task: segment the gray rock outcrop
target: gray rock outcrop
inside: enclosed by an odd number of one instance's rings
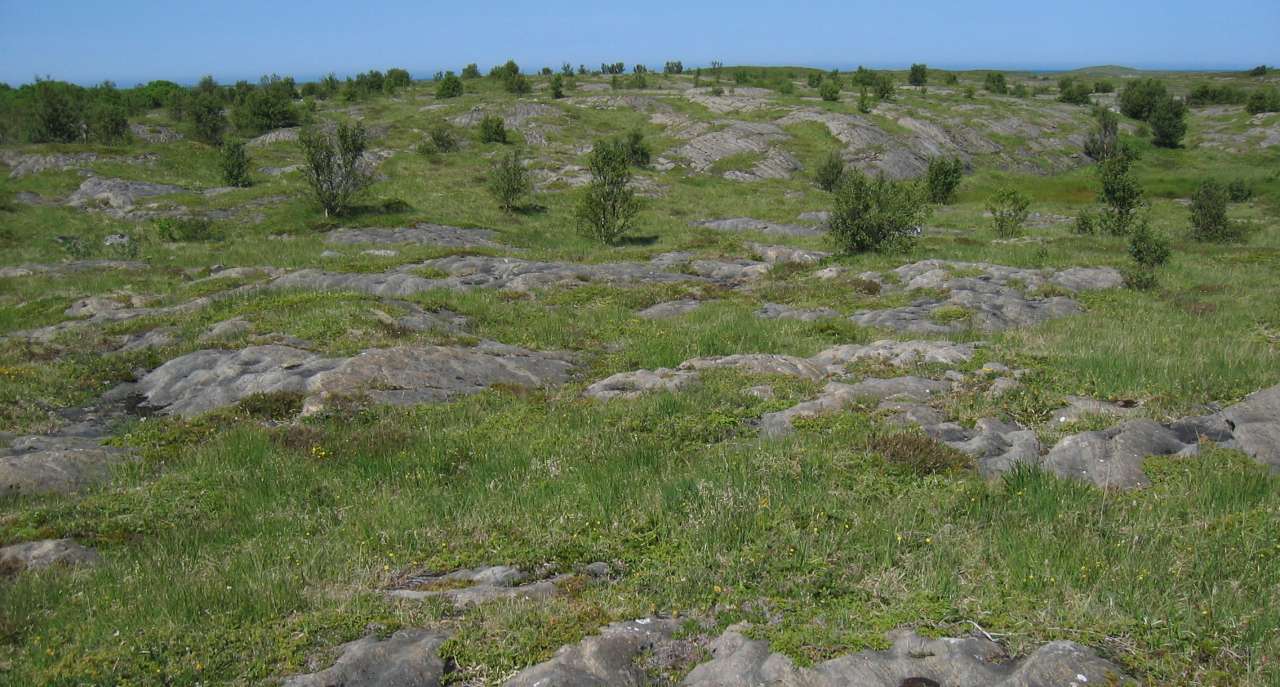
[[[286,677],[283,683],[284,687],[438,687],[446,671],[446,663],[438,654],[447,637],[444,633],[423,629],[402,629],[385,639],[370,635],[338,647],[338,658],[330,668],[315,673]]]
[[[98,553],[69,539],[57,539],[27,542],[0,547],[0,575],[48,568],[52,566],[65,566],[69,567],[96,564],[101,560]]]

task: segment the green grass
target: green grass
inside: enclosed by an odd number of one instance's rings
[[[1011,173],[993,156],[977,158],[953,205],[936,208],[922,240],[907,253],[833,256],[817,267],[780,267],[747,290],[692,284],[626,287],[590,284],[531,293],[431,291],[405,300],[468,317],[465,334],[407,332],[382,324],[374,308],[397,317],[405,307],[361,294],[264,291],[217,300],[201,309],[77,330],[47,343],[0,340],[0,432],[46,432],[59,422],[51,410],[84,405],[135,373],[204,346],[243,346],[271,333],[303,338],[325,355],[343,356],[374,347],[492,341],[577,355],[579,375],[565,387],[536,391],[496,389],[449,403],[398,409],[335,401],[327,413],[291,420],[297,397],[262,397],[191,420],[156,417],[130,422],[115,441],[138,448],[141,460],[119,467],[112,483],[75,497],[32,497],[0,501],[0,544],[70,536],[104,554],[100,567],[26,574],[0,582],[0,684],[257,684],[327,662],[332,648],[367,632],[426,625],[448,628],[455,683],[492,684],[610,622],[657,612],[707,620],[714,631],[746,619],[755,634],[804,664],[884,644],[884,632],[907,625],[931,635],[967,634],[976,622],[1018,655],[1054,638],[1089,644],[1149,685],[1267,685],[1280,680],[1280,522],[1280,480],[1236,452],[1208,447],[1199,459],[1148,459],[1151,488],[1119,494],[1025,470],[984,483],[951,454],[888,431],[876,413],[860,409],[803,421],[785,440],[760,440],[751,421],[818,395],[821,383],[712,370],[686,390],[600,404],[579,397],[585,385],[617,372],[675,366],[691,357],[756,352],[809,356],[829,346],[889,337],[842,320],[808,323],[755,317],[763,301],[852,312],[905,305],[922,294],[876,293],[851,276],[932,257],[1030,268],[1126,265],[1124,239],[1073,235],[1069,223],[1026,230],[1033,243],[997,244],[982,204],[996,188],[1010,186],[1033,198],[1032,211],[1073,216],[1096,201],[1091,166],[1052,175]],[[84,296],[148,296],[156,305],[176,305],[255,280],[200,281],[214,264],[377,272],[459,252],[406,244],[391,258],[324,243],[324,231],[340,226],[404,226],[420,221],[493,229],[515,250],[460,251],[585,262],[644,261],[661,252],[684,249],[706,258],[748,256],[752,241],[831,250],[823,238],[786,238],[695,229],[695,220],[744,216],[785,223],[832,203],[803,170],[791,179],[741,183],[721,178],[724,171],[750,168],[759,155],[733,156],[704,173],[646,170],[661,195],[646,199],[633,234],[653,240],[611,248],[581,238],[569,220],[578,191],[556,188],[536,195],[543,212],[505,214],[482,187],[492,154],[511,147],[476,142],[474,129],[458,127],[463,149],[426,158],[413,150],[431,124],[481,106],[502,112],[517,100],[482,78],[434,111],[431,83],[355,105],[380,134],[371,145],[396,151],[352,217],[325,220],[305,198],[301,175],[266,176],[256,169],[301,161],[291,143],[251,149],[254,186],[211,197],[186,192],[166,200],[197,210],[245,208],[213,226],[217,241],[164,242],[150,225],[54,205],[0,210],[4,265],[65,260],[58,236],[82,236],[94,257],[110,257],[100,239],[118,231],[136,236],[149,269],[0,278],[0,335],[60,323],[68,306]],[[1174,254],[1152,292],[1114,290],[1080,296],[1086,314],[988,336],[966,372],[992,361],[1032,370],[1020,389],[996,400],[971,387],[938,404],[963,424],[994,415],[1024,422],[1050,440],[1062,434],[1045,423],[1067,394],[1139,402],[1140,414],[1164,421],[1280,383],[1280,231],[1276,148],[1236,155],[1196,145],[1206,131],[1244,127],[1242,116],[1194,113],[1187,148],[1161,151],[1134,137],[1153,226],[1171,238]],[[460,614],[440,603],[391,602],[381,593],[401,574],[489,564],[552,565],[563,573],[601,559],[619,573],[611,584],[579,579],[566,596],[544,604],[493,604]],[[1016,115],[1065,135],[1087,127],[1087,110],[1044,101],[961,95],[984,71],[945,87],[936,71],[925,94],[905,89],[868,119],[894,136],[905,135],[899,116],[969,125]],[[568,100],[529,96],[560,109],[546,147],[519,146],[544,170],[585,163],[580,146],[638,127],[661,157],[684,143],[634,109],[580,107],[582,97],[638,93],[571,91]],[[98,173],[204,189],[219,185],[215,150],[189,142],[92,149],[106,155],[156,154],[151,164],[94,163]],[[1185,197],[1206,177],[1249,180],[1256,196],[1229,213],[1254,228],[1241,244],[1190,242]],[[822,104],[806,84],[752,113],[718,115],[683,98],[674,87],[693,78],[652,76],[643,93],[698,121],[774,121],[796,106],[856,114],[856,96]],[[809,170],[838,144],[823,125],[803,122],[780,144]],[[0,195],[31,190],[51,199],[72,193],[82,177],[71,171],[0,179]],[[111,337],[172,327],[174,343],[145,353],[110,354]],[[712,301],[678,319],[647,321],[634,312],[679,297]],[[199,339],[213,324],[234,317],[250,321],[252,333],[214,344]],[[801,68],[750,68],[761,85],[808,74]],[[321,103],[321,120],[350,117],[347,103]],[[822,282],[812,272],[835,264],[848,275]],[[758,383],[774,387],[771,400],[743,393]],[[855,372],[881,376],[904,372],[863,364]],[[941,322],[962,321],[968,310],[936,311]],[[944,369],[924,365],[906,372],[939,379]],[[80,152],[79,146],[28,146],[27,151]],[[1203,76],[1161,74],[1180,88]],[[1106,427],[1096,418],[1073,429]]]

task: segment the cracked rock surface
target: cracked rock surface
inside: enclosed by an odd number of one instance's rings
[[[325,239],[326,243],[340,245],[363,244],[413,244],[428,245],[452,248],[501,248],[501,244],[495,241],[498,233],[484,229],[470,229],[427,223],[421,223],[411,227],[383,228],[340,228],[329,232]]]
[[[439,686],[446,671],[446,663],[438,654],[447,637],[445,633],[423,629],[402,629],[384,640],[374,636],[366,636],[338,647],[338,658],[331,667],[315,673],[286,677],[283,683],[284,687],[434,687]]]
[[[144,376],[135,386],[149,407],[188,417],[235,403],[256,393],[296,393],[305,396],[304,413],[320,409],[326,396],[365,395],[376,403],[407,404],[444,401],[459,395],[474,393],[497,384],[525,387],[539,387],[566,382],[574,365],[566,354],[537,352],[487,341],[475,347],[435,346],[371,349],[349,358],[326,358],[301,349],[280,345],[253,346],[238,350],[200,350],[169,361]]]
[[[393,598],[408,600],[419,600],[431,598],[442,598],[451,602],[459,610],[491,601],[516,599],[539,600],[549,599],[560,594],[562,585],[573,577],[566,574],[545,579],[526,581],[530,578],[525,572],[510,566],[493,566],[453,571],[444,575],[410,578],[403,588],[393,590],[388,594]]]
[[[1047,643],[1024,658],[1011,661],[1000,646],[986,639],[968,638],[927,639],[908,631],[892,634],[893,647],[882,651],[865,651],[828,660],[808,668],[797,667],[787,656],[771,651],[767,642],[746,638],[739,628],[731,628],[710,644],[713,659],[694,668],[680,685],[684,687],[727,687],[734,685],[785,687],[918,687],[1059,687],[1115,684],[1126,677],[1118,667],[1096,655],[1095,651],[1066,640]]]
[[[0,496],[52,493],[71,493],[102,482],[109,478],[112,466],[129,458],[132,454],[127,450],[103,445],[99,438],[61,434],[24,436],[13,440],[7,449],[0,449]]]

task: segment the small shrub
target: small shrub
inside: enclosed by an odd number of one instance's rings
[[[1101,94],[1112,93],[1115,91],[1115,86],[1111,81],[1101,80],[1094,83],[1093,92]]]
[[[1086,208],[1077,216],[1073,225],[1073,232],[1080,235],[1093,235],[1098,232],[1100,225],[1100,219],[1097,211],[1092,209]]]
[[[815,182],[822,190],[831,192],[837,189],[845,173],[845,162],[839,150],[831,150],[823,161],[815,170]]]
[[[478,67],[474,62],[465,66],[462,71],[461,76],[462,79],[476,79],[482,77]]]
[[[963,93],[965,98],[970,99],[974,99],[976,95],[976,88],[972,85],[965,85],[963,89]]]
[[[215,240],[221,238],[214,230],[210,220],[200,217],[167,217],[156,220],[153,224],[155,235],[162,240],[172,242],[201,242]]]
[[[648,87],[645,71],[634,72],[628,81],[628,87],[636,89],[644,89]]]
[[[1119,96],[1119,102],[1121,111],[1125,116],[1144,121],[1148,119],[1158,104],[1169,97],[1165,86],[1162,82],[1149,78],[1144,78],[1127,83]]]
[[[488,179],[488,189],[498,202],[500,208],[508,212],[518,209],[521,205],[521,200],[527,197],[533,189],[530,175],[517,151],[512,151],[496,158],[491,168]]]
[[[1166,98],[1156,104],[1148,119],[1152,132],[1152,141],[1155,146],[1167,148],[1174,148],[1178,147],[1187,130],[1186,117],[1186,107],[1179,101],[1170,98]]]
[[[350,208],[351,200],[369,184],[369,176],[361,164],[361,158],[366,146],[366,132],[362,124],[349,125],[344,122],[338,124],[336,131],[332,135],[309,128],[303,130],[298,139],[304,154],[304,175],[312,196],[321,207],[326,217],[343,214]]]
[[[1005,75],[1001,72],[988,72],[984,79],[984,89],[993,94],[1006,94],[1008,89]]]
[[[1213,180],[1208,180],[1201,183],[1192,195],[1189,209],[1192,228],[1191,234],[1194,239],[1200,241],[1225,241],[1238,238],[1240,234],[1239,227],[1228,219],[1227,208],[1230,195],[1227,187]]]
[[[299,124],[299,113],[292,103],[290,94],[282,88],[272,88],[260,86],[247,94],[243,100],[232,111],[232,122],[238,130],[247,134],[260,134],[278,128],[293,126]]]
[[[452,152],[458,149],[459,145],[456,135],[452,126],[445,122],[438,122],[430,128],[428,135],[428,141],[434,152],[443,153]]]
[[[1119,118],[1111,111],[1103,107],[1096,107],[1094,111],[1095,119],[1095,126],[1085,139],[1084,152],[1091,158],[1097,161],[1101,161],[1111,158],[1119,152],[1119,143],[1118,132]]]
[[[482,143],[507,143],[507,134],[504,122],[502,118],[494,114],[488,114],[483,117],[479,126],[479,138]]]
[[[1135,213],[1143,203],[1143,191],[1131,173],[1132,156],[1120,153],[1098,164],[1098,173],[1101,184],[1098,200],[1105,205],[1100,215],[1099,227],[1112,235],[1122,235],[1129,232]]]
[[[1237,179],[1227,183],[1227,192],[1230,201],[1238,203],[1245,202],[1251,199],[1253,195],[1253,189],[1248,183],[1241,179]]]
[[[821,84],[823,80],[823,76],[821,72],[810,72],[807,76],[807,83],[810,88],[818,88]]]
[[[858,111],[864,114],[870,113],[873,109],[873,105],[872,100],[866,87],[865,86],[861,88],[858,103]]]
[[[711,88],[709,92],[711,96],[723,96],[725,92],[723,88],[717,85]]]
[[[1196,85],[1191,91],[1187,98],[1187,105],[1198,106],[1220,104],[1240,104],[1246,102],[1247,96],[1246,92],[1239,88],[1231,85],[1207,83],[1202,82]]]
[[[973,459],[966,454],[929,437],[917,434],[894,434],[886,436],[876,436],[870,443],[869,448],[883,457],[889,464],[904,468],[910,472],[920,476],[966,471],[973,467]]]
[[[1092,102],[1090,96],[1092,89],[1088,84],[1068,77],[1066,77],[1059,82],[1059,102],[1082,105],[1087,105]]]
[[[930,160],[925,179],[930,202],[941,204],[949,204],[954,198],[963,177],[964,163],[958,158],[950,158],[936,157]]]
[[[1015,189],[1009,188],[1004,188],[995,192],[986,202],[986,209],[991,213],[996,236],[1003,238],[1009,238],[1018,235],[1029,214],[1030,199]]]
[[[879,73],[874,84],[876,95],[879,100],[885,101],[892,100],[896,92],[896,87],[894,82],[892,76],[886,73]]]
[[[1264,88],[1255,91],[1249,95],[1245,107],[1246,111],[1250,114],[1256,114],[1280,111],[1280,89],[1272,88]]]
[[[564,77],[558,73],[551,77],[550,84],[551,93],[553,99],[561,99],[565,97],[564,90]]]
[[[1156,269],[1168,261],[1171,253],[1167,240],[1152,229],[1148,220],[1144,217],[1139,221],[1135,222],[1131,231],[1128,249],[1133,263],[1124,273],[1125,283],[1131,288],[1139,290],[1152,289],[1157,283]]]
[[[847,254],[857,253],[871,250],[897,250],[909,247],[928,213],[928,207],[922,192],[917,184],[891,181],[882,176],[872,179],[856,169],[849,169],[834,195],[834,204],[829,226],[830,236],[839,250]]]
[[[824,80],[819,87],[819,96],[825,101],[834,102],[839,100],[840,88],[838,84],[832,80]]]
[[[646,167],[650,164],[651,154],[648,144],[646,143],[642,132],[638,130],[633,130],[629,132],[624,140],[624,146],[627,158],[629,164],[636,167]]]
[[[249,161],[244,143],[236,140],[226,140],[220,150],[219,163],[223,181],[226,185],[236,187],[248,187],[251,183],[249,176]]]
[[[436,90],[436,97],[443,99],[459,97],[464,93],[464,86],[461,78],[449,70],[438,83]]]
[[[591,178],[575,210],[575,216],[579,230],[583,235],[606,244],[614,243],[629,231],[639,209],[638,202],[629,186],[631,176],[629,154],[625,142],[614,140],[597,142],[591,153],[589,163]]]

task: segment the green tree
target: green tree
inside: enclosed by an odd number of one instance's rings
[[[1125,283],[1131,288],[1142,290],[1153,288],[1158,282],[1156,270],[1167,262],[1171,254],[1167,239],[1152,229],[1148,218],[1143,217],[1133,224],[1128,247],[1128,251],[1133,262],[1132,266],[1124,270]]]
[[[494,114],[487,114],[481,119],[479,127],[479,138],[482,143],[507,143],[507,134],[504,121],[501,117]]]
[[[562,74],[557,73],[550,79],[550,87],[553,99],[559,99],[564,98],[564,79]]]
[[[1187,130],[1186,117],[1186,108],[1183,103],[1172,98],[1165,98],[1157,103],[1149,116],[1148,121],[1151,127],[1153,144],[1159,147],[1170,148],[1178,147]]]
[[[993,94],[1006,94],[1008,90],[1005,74],[1001,72],[989,72],[985,75],[984,84],[984,89]]]
[[[825,101],[834,102],[839,100],[840,86],[834,80],[828,79],[821,82],[819,89],[819,93],[821,98]]]
[[[589,158],[591,181],[584,190],[575,210],[575,216],[579,230],[583,235],[606,244],[613,244],[629,231],[639,210],[639,204],[631,187],[630,154],[624,141],[617,140],[597,141]]]
[[[1199,185],[1192,195],[1189,208],[1192,238],[1199,241],[1226,241],[1240,237],[1240,225],[1231,222],[1228,217],[1227,210],[1230,193],[1228,187],[1214,180],[1206,180]]]
[[[926,64],[911,64],[908,82],[911,86],[925,86],[928,79],[928,69]]]
[[[189,101],[189,115],[194,131],[195,138],[210,145],[220,145],[224,131],[227,127],[227,120],[224,114],[222,100],[215,95],[208,93],[203,93],[196,96]]]
[[[344,122],[338,124],[334,133],[330,134],[311,128],[304,129],[298,139],[304,156],[304,175],[312,196],[324,211],[325,216],[345,214],[350,208],[352,201],[369,184],[369,176],[361,161],[366,145],[367,134],[362,124],[349,125]]]
[[[1127,154],[1113,155],[1098,165],[1098,173],[1101,184],[1098,200],[1104,205],[1099,221],[1102,228],[1112,235],[1121,235],[1129,233],[1136,213],[1143,206],[1143,190],[1134,177],[1131,170],[1132,156]]]
[[[1087,135],[1084,146],[1084,153],[1096,161],[1102,161],[1110,158],[1119,153],[1119,141],[1118,134],[1119,119],[1117,115],[1104,107],[1095,107],[1094,111],[1095,123],[1093,130]]]

